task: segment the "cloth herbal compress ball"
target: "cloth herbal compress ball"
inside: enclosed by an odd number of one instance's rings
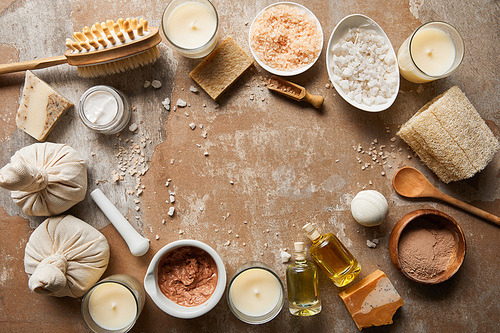
[[[351,212],[355,220],[362,225],[368,227],[380,225],[388,212],[388,204],[386,199],[380,192],[373,190],[365,190],[359,192],[353,199],[351,202]]]
[[[87,171],[85,163],[78,152],[71,147],[63,144],[47,143],[36,143],[18,150],[11,158],[11,162],[0,170],[0,186],[11,191],[11,196],[14,201],[22,210],[25,214],[35,216],[49,216],[61,214],[77,203],[84,199],[87,188]]]
[[[25,270],[29,278],[28,286],[33,292],[61,297],[68,296],[77,298],[83,296],[100,278],[106,269],[108,264],[110,253],[107,240],[99,231],[85,222],[71,215],[64,215],[48,218],[32,233],[26,246],[24,261]]]

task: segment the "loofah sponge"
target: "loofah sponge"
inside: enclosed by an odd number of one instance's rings
[[[500,147],[499,142],[462,91],[455,86],[432,100],[423,107],[409,120],[405,123],[397,133],[417,154],[424,163],[445,183],[466,179],[483,170],[491,160]]]

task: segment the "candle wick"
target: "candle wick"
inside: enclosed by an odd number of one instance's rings
[[[433,49],[427,49],[426,53],[428,54],[426,55],[430,55],[428,56],[432,55]]]
[[[116,306],[116,303],[113,302],[111,305],[110,309],[113,310],[115,310]]]
[[[258,289],[255,289],[254,292],[256,296],[259,296],[259,292]]]
[[[196,26],[197,20],[195,20],[192,24],[192,29],[196,29],[197,27]]]

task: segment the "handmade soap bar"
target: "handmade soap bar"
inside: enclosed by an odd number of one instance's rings
[[[52,128],[65,111],[73,105],[70,101],[58,93],[46,83],[41,80],[30,71],[26,71],[25,83],[19,108],[17,112],[16,119],[17,127],[21,129],[39,141],[44,141]]]
[[[385,325],[393,323],[392,318],[397,309],[403,305],[404,303],[400,296],[386,275],[381,270],[376,270],[361,281],[350,287],[339,294],[346,306],[359,329],[361,330],[368,327]]]

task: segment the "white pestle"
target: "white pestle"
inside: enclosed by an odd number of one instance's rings
[[[138,233],[100,189],[96,189],[90,193],[90,196],[99,207],[121,235],[127,244],[131,252],[135,256],[143,256],[149,249],[149,240],[143,237]]]

